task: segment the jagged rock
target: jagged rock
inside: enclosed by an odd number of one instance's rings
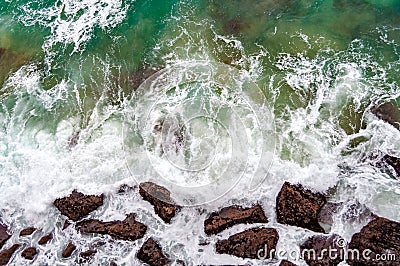
[[[400,119],[400,112],[397,106],[396,106],[391,102],[387,102],[371,109],[371,112],[376,115],[379,119],[383,120],[388,123],[395,127],[396,129],[400,129],[399,127]]]
[[[38,252],[36,248],[32,247],[29,247],[25,249],[21,254],[21,256],[25,258],[25,259],[32,260],[33,260],[35,256],[36,256]]]
[[[39,245],[44,245],[46,244],[53,239],[53,235],[54,234],[50,233],[46,235],[41,238],[38,242]]]
[[[21,231],[19,235],[20,236],[25,236],[30,235],[37,230],[35,229],[37,228],[31,227],[27,228],[26,228],[22,230]]]
[[[216,234],[226,229],[227,228],[237,224],[244,223],[248,224],[253,223],[268,223],[268,220],[260,204],[250,208],[243,208],[239,206],[234,205],[229,207],[222,208],[219,212],[214,212],[205,220],[204,225],[204,230],[207,235]]]
[[[76,130],[78,131],[74,131],[72,135],[68,138],[67,145],[69,149],[72,149],[73,148],[78,144],[80,136],[80,130]]]
[[[74,190],[70,196],[58,199],[54,201],[54,204],[61,213],[66,216],[73,221],[77,221],[88,215],[91,212],[103,205],[103,201],[104,195],[102,194],[98,196],[94,195],[85,195],[81,193]]]
[[[135,214],[130,214],[122,221],[115,221],[105,222],[93,219],[85,220],[77,223],[76,227],[79,231],[79,232],[87,234],[88,233],[107,234],[116,239],[127,240],[133,241],[141,238],[146,234],[147,226],[135,220]]]
[[[139,185],[139,192],[143,199],[151,203],[154,207],[155,212],[164,222],[169,223],[179,209],[179,208],[171,198],[169,190],[163,187],[151,182],[144,182]]]
[[[350,252],[348,258],[347,263],[352,266],[386,265],[391,266],[396,266],[400,265],[400,223],[385,218],[379,217],[370,222],[362,228],[360,232],[353,235],[348,247],[351,250],[358,250],[359,256],[353,256]],[[379,261],[372,261],[377,258],[377,255],[381,256],[383,255],[388,256],[394,256],[395,260],[388,259]],[[366,256],[361,255],[366,251]]]
[[[287,182],[285,182],[280,191],[277,197],[276,204],[277,221],[280,223],[305,228],[316,232],[320,232],[324,233],[324,230],[318,222],[318,216],[322,207],[326,204],[326,199],[324,195],[320,193],[315,193],[303,188],[302,185],[293,185]]]
[[[271,228],[252,228],[231,236],[225,240],[219,240],[216,245],[216,252],[222,254],[228,254],[243,258],[260,259],[267,259],[273,257],[275,252],[271,252],[271,248],[272,249],[276,250],[276,245],[278,241],[279,237],[278,233],[275,229]]]
[[[14,245],[7,249],[0,252],[0,265],[7,265],[10,260],[15,252],[17,250],[18,250],[21,245],[19,244],[14,244]]]
[[[311,266],[335,266],[344,260],[344,251],[343,247],[346,246],[346,242],[340,236],[336,235],[324,236],[319,235],[311,237],[305,242],[300,246],[301,254],[303,255],[303,259]]]
[[[63,258],[67,258],[71,256],[73,252],[76,248],[76,247],[71,241],[64,250],[63,249],[62,256]]]
[[[65,220],[63,225],[62,230],[63,230],[70,226],[72,224],[67,220]]]
[[[90,250],[85,251],[80,253],[80,257],[84,258],[88,258],[92,256],[98,252],[95,250],[90,249]]]
[[[3,225],[0,222],[0,250],[6,242],[11,236],[12,235],[8,234],[7,230],[7,226]]]
[[[161,266],[166,265],[170,263],[170,260],[164,255],[160,246],[153,238],[148,238],[144,243],[140,249],[137,254],[137,258],[142,261],[150,265],[151,266]]]
[[[286,260],[282,260],[280,264],[280,266],[295,266],[297,265],[293,263]]]
[[[388,155],[384,155],[383,158],[383,160],[393,168],[398,176],[400,176],[400,158],[394,156]]]

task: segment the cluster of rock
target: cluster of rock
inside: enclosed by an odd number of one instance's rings
[[[282,224],[304,228],[319,233],[311,237],[300,246],[300,251],[311,250],[315,251],[315,256],[302,257],[308,265],[337,265],[347,258],[348,265],[370,265],[371,261],[359,256],[346,258],[342,256],[332,257],[322,250],[334,249],[338,250],[338,254],[344,254],[346,249],[356,249],[362,252],[369,249],[371,259],[377,254],[393,254],[396,258],[400,258],[400,224],[384,218],[372,216],[372,220],[360,232],[355,234],[348,245],[340,245],[341,236],[335,235],[328,235],[320,224],[322,210],[328,204],[324,195],[307,189],[300,185],[296,185],[285,182],[276,198],[276,207],[277,221]],[[257,204],[251,207],[244,207],[236,205],[225,207],[209,215],[204,222],[204,231],[207,236],[216,235],[229,228],[239,224],[259,224],[254,227],[232,235],[225,239],[216,240],[215,249],[216,253],[251,259],[270,259],[275,257],[275,252],[279,237],[278,230],[266,226],[269,221],[261,205]],[[57,199],[54,203],[61,213],[74,222],[76,230],[83,234],[93,234],[108,235],[115,239],[121,240],[132,241],[143,238],[146,234],[147,226],[135,220],[135,214],[128,214],[123,221],[102,221],[95,219],[83,219],[102,205],[104,200],[104,195],[85,195],[74,190],[68,197]],[[146,182],[139,185],[139,191],[143,199],[151,203],[154,207],[155,212],[165,223],[171,223],[172,219],[180,208],[172,199],[169,191],[165,188],[150,182]],[[163,249],[157,241],[150,237],[143,244],[136,255],[138,259],[150,265],[160,266],[170,264],[172,260],[164,254]],[[15,244],[0,252],[0,265],[6,265],[12,258],[14,253],[23,246],[19,244]],[[27,247],[21,252],[21,256],[28,260],[34,260],[39,250],[34,247]],[[0,224],[0,249],[11,236],[6,226]],[[75,244],[71,242],[62,250],[62,258],[71,257],[77,248]],[[54,236],[51,232],[41,237],[37,244],[44,245],[50,242]],[[97,251],[92,249],[79,252],[79,258],[89,258],[95,255]],[[20,231],[20,237],[31,235],[37,230],[33,226]],[[296,265],[288,261],[282,261],[280,265]],[[385,265],[398,265],[396,261],[388,261]]]
[[[276,198],[276,210],[277,222],[285,225],[300,227],[317,233],[300,245],[304,261],[310,266],[336,266],[345,260],[350,266],[387,265],[400,265],[400,223],[368,213],[364,214],[370,221],[360,232],[353,235],[349,243],[344,243],[339,235],[333,234],[328,234],[323,224],[332,224],[332,215],[343,206],[339,203],[327,202],[325,195],[305,188],[301,185],[285,182]],[[254,227],[232,235],[225,239],[216,240],[215,249],[216,253],[251,259],[267,259],[274,258],[277,244],[279,240],[279,234],[277,230],[266,226],[269,221],[261,205],[257,204],[251,207],[245,207],[236,205],[225,207],[218,211],[211,213],[204,222],[204,231],[207,236],[216,235],[229,228],[239,224],[259,224]],[[102,221],[95,219],[83,219],[104,204],[104,195],[85,195],[74,190],[69,196],[55,200],[54,205],[67,219],[63,229],[73,223],[78,231],[83,234],[93,234],[108,235],[117,240],[135,241],[144,237],[148,229],[146,225],[137,221],[133,213],[127,215],[123,221]],[[171,223],[173,218],[181,208],[175,203],[167,189],[152,182],[144,182],[139,185],[139,192],[143,199],[153,205],[155,213],[166,223]],[[139,260],[152,266],[163,266],[171,263],[170,257],[164,253],[163,249],[157,241],[150,237],[143,244],[136,255]],[[387,110],[392,110],[392,106],[385,104],[372,110],[379,118],[386,120],[395,127],[399,128],[400,115],[396,113],[390,116]],[[6,265],[12,258],[15,252],[21,248],[22,244],[15,244],[0,252],[0,265]],[[400,170],[400,159],[390,155],[385,155],[382,159],[399,174]],[[4,246],[11,236],[6,225],[0,224],[0,249]],[[39,250],[34,247],[25,247],[20,256],[28,260],[34,260]],[[71,242],[62,250],[62,258],[71,257],[77,248],[75,244]],[[38,245],[45,245],[51,241],[54,234],[50,232],[39,239]],[[31,235],[37,230],[33,226],[20,231],[19,237],[25,237]],[[89,258],[97,253],[93,248],[79,253],[80,258]],[[381,261],[377,262],[372,260],[378,255],[391,255],[392,260]],[[368,257],[345,254],[347,250],[356,250],[361,254],[368,250]],[[296,264],[282,259],[280,266],[292,266]],[[330,256],[325,250],[336,250],[339,256]],[[131,188],[126,185],[119,190],[123,192]],[[303,256],[311,251],[316,253],[312,256]],[[109,265],[117,265],[113,261]]]

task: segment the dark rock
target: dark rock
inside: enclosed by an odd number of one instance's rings
[[[76,247],[71,241],[64,250],[63,249],[62,256],[63,258],[67,258],[71,256],[73,252],[76,248]]]
[[[95,250],[91,250],[93,249],[89,250],[88,250],[80,253],[80,257],[84,258],[88,258],[92,256],[98,252]]]
[[[53,239],[53,235],[54,234],[50,233],[46,235],[41,238],[38,242],[39,245],[44,245],[46,244]]]
[[[219,212],[215,212],[210,215],[210,217],[205,220],[204,225],[206,235],[216,234],[226,229],[227,228],[237,224],[244,223],[248,224],[253,223],[268,223],[268,220],[261,206],[256,204],[254,207],[248,208],[243,208],[239,206],[233,206],[222,208]]]
[[[120,194],[126,193],[130,191],[133,191],[135,188],[126,184],[124,184],[119,187],[121,188],[119,188],[117,193]]]
[[[7,226],[0,224],[0,250],[6,242],[11,236],[12,235],[8,234],[7,230]]]
[[[150,265],[151,266],[161,266],[166,265],[170,263],[170,260],[164,255],[160,246],[153,238],[148,238],[144,243],[140,249],[137,254],[137,258],[142,261]]]
[[[155,212],[164,222],[169,223],[179,209],[179,208],[171,198],[170,193],[167,189],[154,183],[150,182],[144,182],[139,185],[139,192],[143,199],[151,203],[154,207]]]
[[[117,266],[117,264],[113,261],[111,262],[110,262],[109,266]]]
[[[398,176],[400,176],[400,158],[394,156],[388,155],[384,155],[383,158],[384,161],[393,168]]]
[[[301,253],[304,259],[308,265],[313,266],[335,266],[344,260],[344,251],[343,247],[346,246],[346,242],[341,237],[337,235],[325,236],[317,235],[310,238],[300,246]]]
[[[343,206],[343,203],[329,202],[327,202],[321,209],[318,215],[318,221],[325,224],[332,225],[333,223],[333,216],[338,213]]]
[[[0,59],[2,56],[6,51],[6,49],[4,48],[0,48]]]
[[[226,21],[223,28],[224,32],[227,34],[237,35],[247,28],[248,28],[248,25],[238,19],[233,19]]]
[[[295,266],[297,265],[293,263],[286,260],[282,260],[279,266]]]
[[[121,221],[115,221],[105,222],[93,219],[85,220],[77,223],[76,227],[79,231],[79,232],[87,234],[88,233],[106,234],[116,239],[127,240],[133,241],[141,238],[146,234],[147,226],[135,220],[135,214],[128,214],[125,220]]]
[[[18,235],[22,236],[25,236],[30,235],[37,230],[35,229],[37,228],[31,227],[21,230],[20,234]]]
[[[65,220],[63,225],[62,230],[63,230],[70,226],[72,224],[67,220]]]
[[[19,244],[15,244],[8,249],[4,250],[0,252],[0,265],[7,265],[10,260],[15,252],[17,250],[18,250],[21,245]]]
[[[324,230],[318,222],[318,216],[322,207],[326,204],[326,199],[324,195],[320,193],[315,193],[305,189],[300,185],[293,185],[287,182],[285,182],[277,197],[276,203],[277,221],[280,223],[305,228],[316,232],[320,232],[324,233]]]
[[[349,244],[349,250],[358,250],[359,256],[353,255],[349,252],[347,263],[352,266],[386,265],[395,266],[400,265],[400,223],[384,218],[379,217],[373,220],[363,227],[360,232],[353,235],[350,243]],[[387,260],[374,261],[377,257],[378,254],[382,258],[382,256],[386,256]],[[388,259],[390,256],[394,256],[393,259]],[[366,251],[366,256],[361,255]]]
[[[36,248],[32,247],[29,247],[25,249],[21,254],[21,256],[25,258],[25,259],[32,260],[33,260],[35,256],[36,256],[38,252]]]
[[[222,254],[228,254],[243,258],[260,259],[265,259],[269,258],[274,257],[275,251],[272,251],[272,249],[276,250],[276,245],[278,241],[279,237],[278,233],[275,229],[271,228],[253,228],[231,236],[225,240],[219,240],[216,245],[216,252]]]
[[[388,123],[395,127],[397,129],[399,129],[400,117],[400,112],[397,106],[391,102],[387,102],[371,109],[371,112],[376,115],[379,119],[383,120]]]
[[[61,213],[66,216],[73,221],[77,221],[88,215],[91,212],[103,205],[103,200],[104,196],[103,194],[99,196],[93,195],[85,195],[81,193],[74,190],[70,196],[58,199],[54,201],[54,205],[58,208]]]

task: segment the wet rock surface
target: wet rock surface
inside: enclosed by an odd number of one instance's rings
[[[260,259],[265,259],[270,258],[274,256],[274,252],[271,252],[271,249],[276,249],[276,245],[278,241],[279,237],[278,233],[275,229],[271,228],[252,228],[231,236],[225,240],[219,240],[216,244],[216,252],[222,254],[227,254],[243,258]]]
[[[41,238],[38,242],[39,245],[44,245],[51,241],[53,239],[53,235],[54,234],[50,233],[46,235]]]
[[[350,253],[347,262],[350,266],[388,265],[393,266],[400,265],[400,223],[384,218],[379,217],[373,220],[363,227],[359,233],[354,234],[349,244],[349,249],[357,249],[361,255],[365,250],[368,256],[352,256]],[[394,260],[389,259],[377,261],[374,260],[384,255],[387,259],[389,254],[393,254],[389,256],[394,256]]]
[[[301,254],[303,255],[303,259],[311,266],[336,266],[344,260],[344,250],[343,248],[346,244],[344,240],[338,235],[322,236],[319,235],[311,237],[305,242],[300,246]]]
[[[324,195],[320,193],[315,193],[302,187],[301,185],[293,185],[287,182],[285,182],[280,191],[277,197],[276,204],[277,221],[280,223],[305,228],[316,232],[320,232],[324,233],[324,230],[318,222],[318,216],[322,208],[326,202],[326,199]]]
[[[21,245],[19,244],[14,244],[14,245],[7,249],[0,252],[0,265],[7,265],[7,264],[10,260],[15,252],[19,249]]]
[[[11,236],[7,231],[7,226],[4,225],[0,223],[0,250],[6,242]]]
[[[97,251],[95,250],[91,249],[80,253],[80,257],[85,258],[89,258],[93,256],[95,256],[93,255],[97,253]]]
[[[380,119],[390,124],[396,128],[396,129],[400,129],[400,112],[398,108],[394,103],[390,102],[387,102],[372,108],[370,111]]]
[[[31,227],[27,228],[26,228],[22,230],[21,231],[19,235],[22,236],[27,236],[33,234],[34,231],[35,233],[36,229],[37,228]]]
[[[165,223],[170,223],[172,218],[174,217],[179,208],[170,196],[169,190],[152,182],[144,182],[139,185],[139,192],[143,199],[151,203],[154,207],[155,212]]]
[[[205,220],[204,225],[205,234],[209,235],[216,234],[224,230],[237,224],[244,223],[248,224],[253,223],[268,223],[268,220],[260,204],[250,208],[244,208],[235,205],[223,208],[218,212],[213,213]]]
[[[135,214],[130,214],[122,221],[115,221],[105,222],[98,220],[94,219],[90,219],[79,222],[76,226],[79,232],[87,234],[89,233],[106,234],[116,239],[133,241],[142,238],[145,234],[147,230],[147,226],[135,220]]]
[[[38,252],[36,248],[32,247],[29,247],[25,249],[21,254],[21,256],[25,258],[25,259],[32,260],[33,260],[35,256],[36,256]]]
[[[73,221],[77,221],[83,218],[96,209],[103,205],[103,201],[104,195],[102,194],[98,196],[96,195],[85,195],[81,193],[74,190],[70,196],[58,199],[54,201],[54,204],[61,213],[66,216]]]
[[[64,250],[63,249],[62,256],[63,258],[67,258],[71,256],[73,252],[76,248],[76,247],[71,241]]]
[[[137,258],[142,261],[150,265],[151,266],[161,266],[166,265],[170,263],[170,260],[164,255],[160,246],[153,238],[150,238],[145,241],[140,249],[137,254]]]
[[[392,167],[395,171],[398,177],[399,176],[400,178],[400,158],[394,156],[388,155],[384,155],[383,158],[384,162],[385,162]]]

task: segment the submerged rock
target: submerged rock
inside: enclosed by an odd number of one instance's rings
[[[36,248],[32,247],[29,247],[25,249],[21,254],[21,256],[25,258],[25,259],[32,260],[33,260],[35,256],[36,256],[38,252]]]
[[[243,258],[260,259],[266,259],[274,257],[276,247],[279,237],[278,233],[275,229],[271,228],[252,228],[231,236],[225,240],[219,240],[216,245],[216,252],[222,254],[227,254]]]
[[[53,239],[53,235],[54,234],[50,233],[46,235],[41,238],[38,242],[39,245],[44,245],[51,241]]]
[[[150,265],[151,266],[161,266],[166,265],[170,263],[170,260],[164,255],[160,246],[153,238],[150,238],[145,241],[140,249],[137,254],[137,258],[142,261]]]
[[[387,265],[393,266],[400,265],[400,223],[384,218],[379,217],[373,220],[363,227],[360,232],[353,235],[349,245],[349,250],[358,250],[359,256],[353,255],[349,252],[347,263],[352,266]],[[373,260],[380,258],[382,259],[378,262]],[[384,261],[382,256],[387,257]],[[362,256],[363,252],[366,256]]]
[[[22,230],[21,231],[19,235],[20,236],[25,236],[30,235],[37,230],[35,229],[37,228],[31,227],[27,228],[26,228]]]
[[[318,215],[318,221],[324,229],[325,231],[329,231],[329,229],[333,224],[333,216],[337,214],[343,207],[343,203],[329,202],[327,202],[321,209]]]
[[[76,244],[75,246],[71,241],[64,250],[63,249],[62,256],[63,258],[67,258],[71,256],[73,252],[76,248]]]
[[[7,230],[7,226],[3,225],[0,222],[0,250],[6,242],[11,236],[12,235],[8,234]]]
[[[226,229],[227,228],[237,224],[244,223],[248,224],[253,223],[268,223],[268,220],[260,204],[250,208],[243,208],[239,206],[234,205],[229,207],[222,208],[219,212],[214,212],[205,220],[204,225],[205,234],[209,235],[216,234]]]
[[[81,193],[74,190],[70,196],[54,200],[54,204],[61,213],[66,216],[70,219],[74,221],[78,221],[86,216],[91,212],[103,205],[103,201],[104,195],[102,194],[98,196],[96,195],[85,195]]]
[[[7,249],[0,252],[0,265],[7,265],[10,260],[15,252],[16,251],[18,250],[21,245],[19,244],[14,244],[14,245]]]
[[[116,239],[133,241],[142,238],[145,234],[147,230],[147,226],[135,220],[135,214],[130,214],[122,221],[116,221],[104,222],[99,220],[91,219],[85,220],[77,223],[76,227],[79,232],[87,234],[90,233],[95,233],[104,235],[106,234]]]
[[[227,21],[226,21],[223,28],[224,32],[224,33],[228,34],[237,35],[239,34],[247,28],[249,27],[247,24],[242,21],[241,21],[238,19],[231,19]]]
[[[371,112],[375,115],[380,119],[383,120],[388,123],[395,127],[396,129],[400,129],[400,112],[397,106],[391,102],[387,102],[371,109]]]
[[[322,208],[326,202],[326,199],[324,195],[320,193],[315,193],[309,190],[304,189],[302,185],[293,185],[287,182],[285,182],[280,191],[277,197],[276,204],[277,221],[280,223],[305,228],[316,232],[320,232],[324,233],[324,230],[318,222],[318,216]]]
[[[136,90],[145,80],[158,71],[158,69],[148,68],[141,68],[132,73],[128,75],[127,82],[128,80],[128,85],[131,89]]]
[[[139,192],[143,199],[151,203],[154,207],[155,212],[164,222],[169,223],[179,209],[178,205],[176,205],[174,201],[170,196],[170,191],[163,187],[156,184],[152,182],[144,182],[139,185]]]
[[[347,243],[340,236],[336,235],[324,236],[319,235],[311,237],[305,242],[300,246],[301,254],[303,255],[303,259],[311,266],[335,266],[344,260],[344,247]]]

